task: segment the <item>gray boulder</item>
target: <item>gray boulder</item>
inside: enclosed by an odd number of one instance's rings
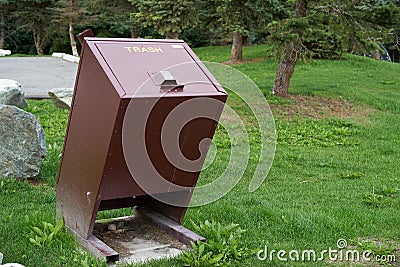
[[[23,108],[27,107],[28,105],[24,97],[24,93],[21,88],[21,85],[17,82],[13,80],[5,79],[0,79],[0,104],[7,105],[11,105]]]
[[[6,105],[1,105],[0,110],[0,177],[32,178],[38,175],[42,158],[46,156],[47,152],[43,128],[40,123],[33,114],[24,111],[14,106]]]
[[[72,99],[73,95],[73,88],[57,88],[59,89],[54,89],[49,91],[48,93],[49,95],[56,107],[62,108],[70,110],[71,108]]]

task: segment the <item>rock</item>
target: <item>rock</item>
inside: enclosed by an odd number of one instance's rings
[[[109,224],[108,226],[108,230],[112,231],[116,231],[117,230],[117,226],[114,224]]]
[[[5,79],[0,79],[0,105],[11,105],[23,108],[27,107],[28,105],[24,97],[24,93],[21,88],[21,85],[17,82],[13,80]]]
[[[33,114],[24,111],[14,106],[6,105],[2,105],[0,108],[0,153],[1,157],[0,164],[0,177],[30,178],[37,176],[39,172],[42,159],[47,154],[46,143],[45,141],[43,127]]]
[[[55,106],[66,109],[71,109],[71,106],[73,94],[73,88],[57,88],[59,89],[54,89],[49,91],[48,93],[50,97],[55,105]]]
[[[0,49],[0,56],[2,56],[11,55],[11,51],[10,50],[6,50]]]

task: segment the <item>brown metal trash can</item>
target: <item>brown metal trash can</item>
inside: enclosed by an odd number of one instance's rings
[[[199,175],[209,143],[205,144],[205,150],[199,151],[202,140],[210,140],[214,133],[227,96],[224,90],[185,42],[176,40],[113,39],[86,37],[82,52],[75,84],[73,99],[57,182],[57,214],[64,219],[66,227],[83,240],[91,240],[96,217],[98,211],[125,207],[142,206],[157,212],[180,224],[183,219]],[[176,154],[188,159],[188,168],[182,168],[175,162],[181,160],[171,152],[165,151],[165,147],[170,150],[177,149]],[[163,128],[167,121],[180,128],[165,134]],[[172,199],[171,203],[162,199]]]

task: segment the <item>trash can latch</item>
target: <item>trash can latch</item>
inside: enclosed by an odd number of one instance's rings
[[[184,86],[185,85],[179,85],[176,78],[172,75],[170,71],[164,70],[163,70],[153,74],[150,70],[148,73],[150,77],[155,84],[155,85],[160,86],[160,90],[161,92],[170,91],[182,91]]]

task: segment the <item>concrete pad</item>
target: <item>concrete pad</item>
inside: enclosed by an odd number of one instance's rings
[[[19,82],[22,86],[26,98],[49,98],[48,91],[57,88],[69,88],[74,87],[75,80],[78,67],[78,64],[66,61],[59,58],[47,57],[2,57],[0,60],[0,79],[10,79]]]
[[[119,253],[120,257],[119,262],[126,264],[134,264],[151,260],[166,258],[176,257],[184,251],[188,249],[188,247],[172,236],[156,227],[156,226],[148,221],[133,216],[124,217],[97,221],[94,228],[94,235],[114,250]],[[112,267],[117,265],[108,265]]]
[[[130,256],[126,256],[120,259],[119,263],[130,264],[134,264],[147,261],[152,260],[175,257],[182,253],[183,250],[171,247],[173,244],[166,244],[159,242],[155,240],[148,240],[140,238],[134,238],[129,242],[120,241],[119,244],[129,251]]]

